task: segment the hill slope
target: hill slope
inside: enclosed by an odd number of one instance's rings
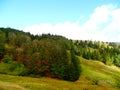
[[[120,88],[120,69],[116,67],[112,66],[107,66],[102,63],[98,61],[88,60],[84,60],[84,59],[80,57],[80,59],[82,67],[82,72],[80,78],[75,82],[71,82],[60,80],[48,78],[34,78],[28,77],[12,76],[8,75],[0,74],[0,90],[49,90],[47,89],[52,90],[119,90]]]

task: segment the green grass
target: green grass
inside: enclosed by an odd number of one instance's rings
[[[14,76],[10,75],[0,74],[0,90],[119,90],[120,88],[120,69],[114,66],[107,66],[100,62],[91,60],[85,60],[82,58],[80,58],[81,63],[82,67],[82,72],[80,78],[75,82],[71,82],[60,80],[48,78],[44,77],[40,78],[24,77],[20,76]]]
[[[118,68],[114,66],[107,66],[102,63],[102,62],[90,60],[83,60],[81,57],[80,60],[81,58],[82,67],[83,71],[80,77],[79,81],[87,84],[91,84],[99,86],[101,86],[106,87],[104,86],[111,87],[115,87],[113,88],[117,87],[120,87],[119,84],[120,86],[119,82],[120,84],[120,68]]]

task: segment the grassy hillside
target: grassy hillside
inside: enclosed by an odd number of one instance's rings
[[[80,58],[81,63],[82,67],[82,72],[80,78],[75,82],[71,82],[60,80],[48,78],[43,77],[41,78],[22,77],[20,76],[12,76],[8,75],[0,74],[0,90],[119,90],[120,88],[120,69],[114,66],[107,66],[102,63],[98,61],[89,60],[85,60],[82,58]]]

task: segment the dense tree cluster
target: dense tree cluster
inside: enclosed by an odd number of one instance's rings
[[[73,41],[73,42],[75,46],[76,51],[75,51],[77,55],[82,56],[84,58],[89,59],[102,61],[104,63],[108,65],[115,65],[120,67],[120,43],[110,42],[111,43],[105,42],[96,41],[92,42],[94,41],[90,41],[84,40],[86,41],[80,40],[81,41],[77,40],[75,41]]]
[[[74,46],[72,42],[64,37],[60,36],[47,34],[39,35],[32,35],[29,33],[27,33],[13,29],[9,28],[0,28],[0,67],[1,65],[6,67],[6,65],[8,66],[10,71],[15,71],[13,70],[20,71],[20,70],[22,71],[17,74],[22,75],[35,75],[44,76],[62,79],[67,80],[74,81],[78,79],[80,75],[80,64],[78,59],[75,54]],[[9,75],[8,71],[4,70],[7,68],[2,68],[4,69],[0,69],[0,73],[8,73]]]

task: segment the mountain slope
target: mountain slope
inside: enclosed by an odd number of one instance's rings
[[[88,60],[82,59],[84,58],[79,57],[80,61],[81,61],[82,71],[80,78],[75,82],[71,82],[60,80],[48,78],[43,77],[41,78],[22,77],[18,76],[12,76],[8,75],[0,74],[0,90],[49,90],[47,89],[52,90],[119,90],[120,88],[120,69],[114,66],[107,66],[102,63],[98,61]]]

